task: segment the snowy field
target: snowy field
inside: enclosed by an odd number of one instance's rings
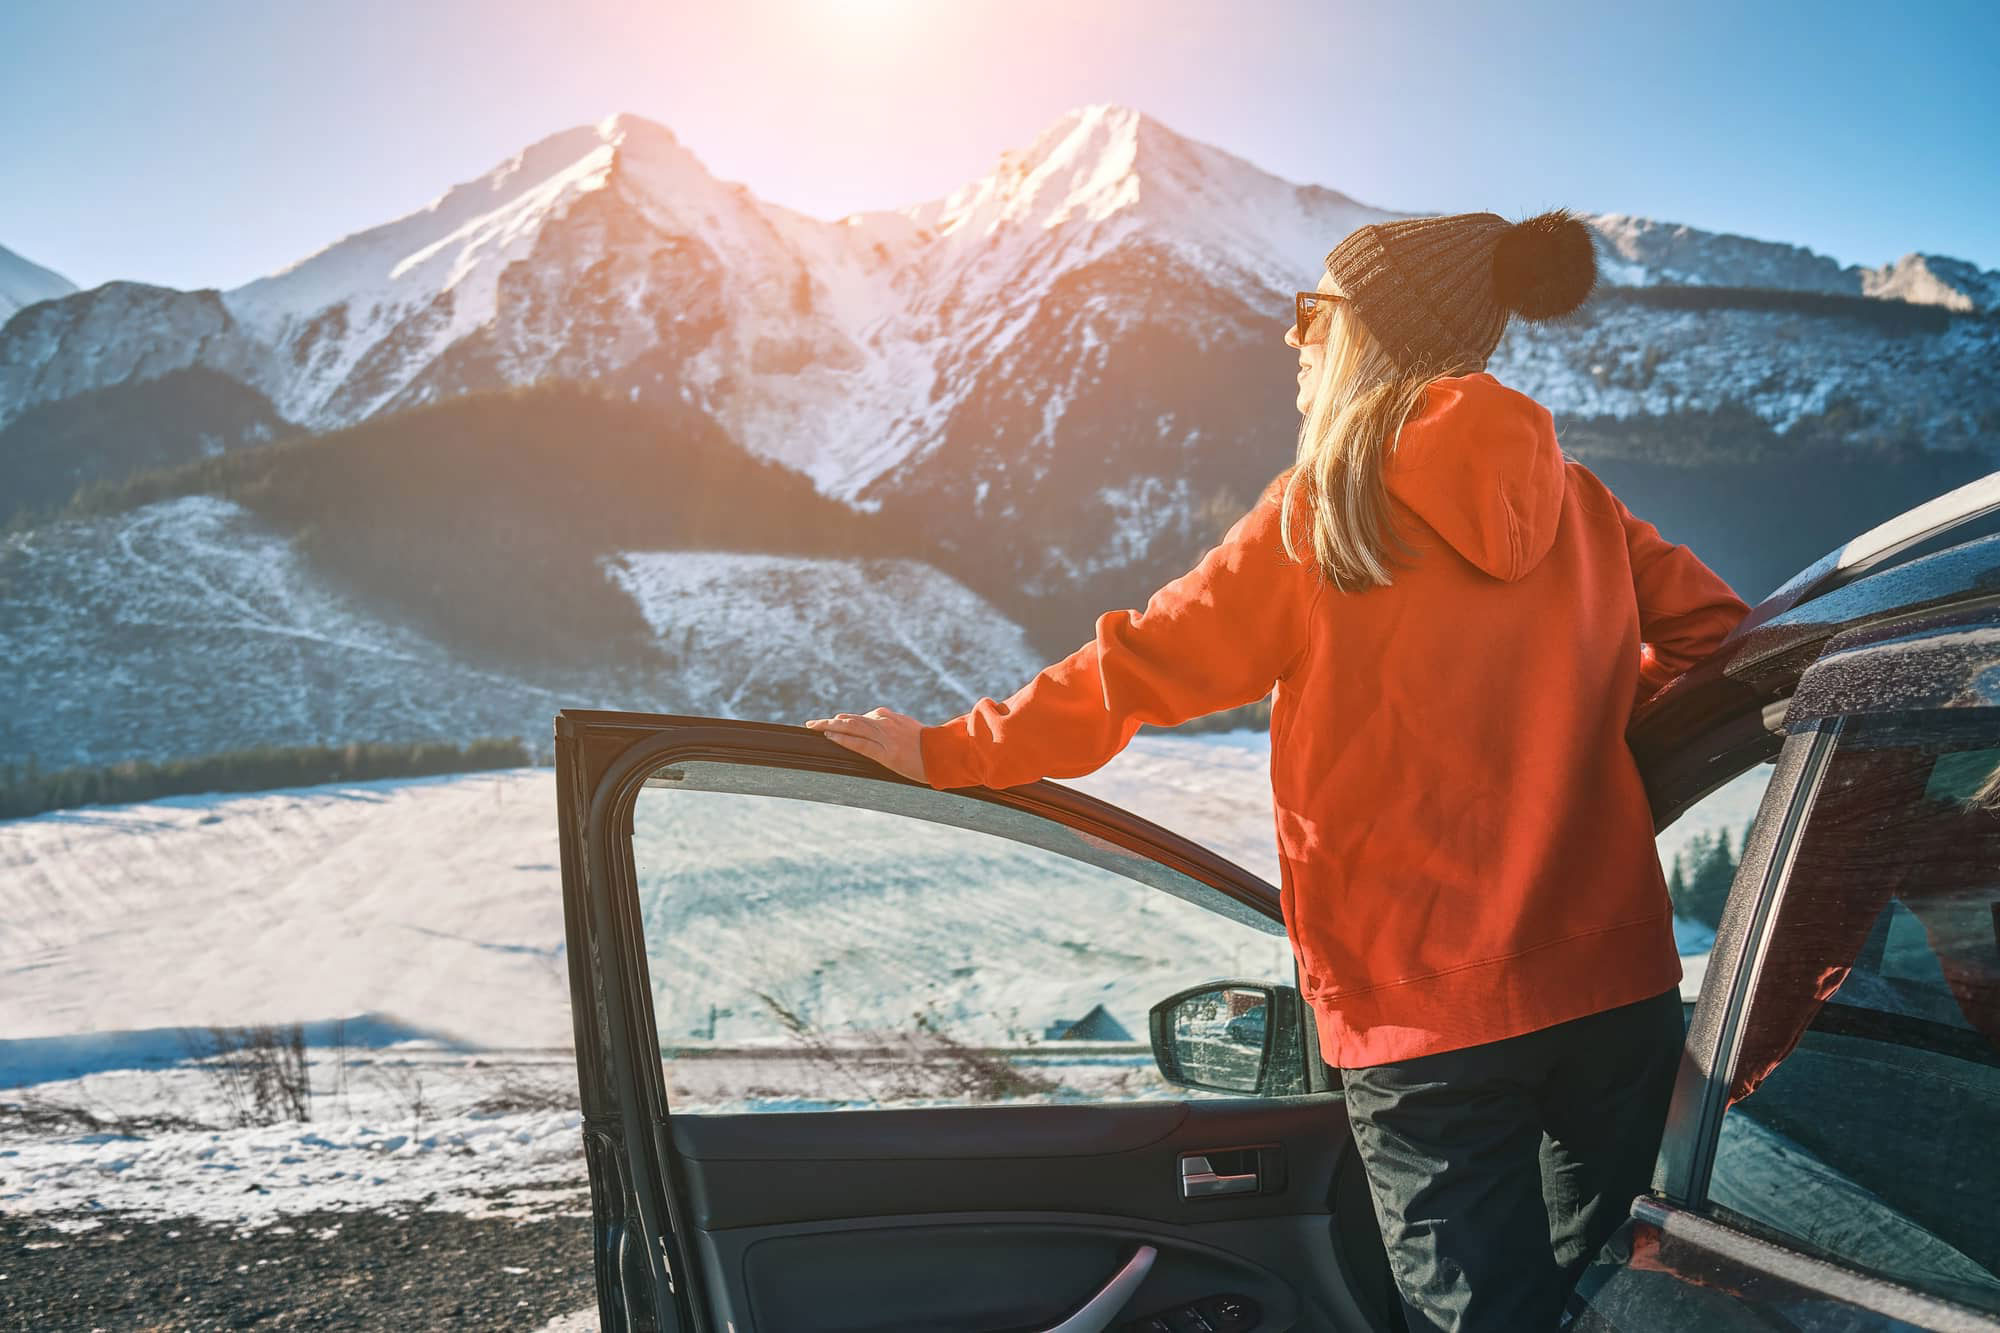
[[[94,1208],[275,1226],[289,1213],[417,1206],[468,1213],[583,1209],[551,770],[527,771],[377,782],[66,811],[0,825],[0,1102],[13,1105],[0,1146],[0,1212],[66,1214]],[[1073,784],[1198,840],[1269,879],[1277,875],[1263,733],[1142,737],[1101,772]],[[211,1026],[304,1022],[309,1120],[238,1129],[213,1062],[198,1059]],[[1143,1044],[1144,1005],[1181,979],[1147,969],[1180,949],[1194,909],[1167,899],[1152,947],[1133,946],[1130,993],[1108,1003],[1137,1039],[1084,1060],[1033,1056],[1044,1076],[1074,1097],[1158,1095]],[[700,1032],[703,1014],[662,1012],[662,1030],[698,1052],[669,1065],[677,1095],[714,1110],[765,1104],[753,1084],[795,1085],[769,1029]],[[1706,801],[1691,820],[1738,831],[1754,812],[1764,771]],[[788,959],[786,937],[745,929],[706,941],[729,968],[758,953]],[[1284,944],[1225,923],[1246,941],[1235,965],[1268,976]],[[1078,1017],[1090,994],[1055,989],[1026,1018]],[[1044,971],[1066,945],[1058,930],[1013,940]],[[1003,919],[1028,918],[1036,884],[1023,884]],[[650,845],[641,813],[642,875]]]

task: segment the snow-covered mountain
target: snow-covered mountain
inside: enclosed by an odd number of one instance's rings
[[[938,200],[826,222],[799,215],[713,176],[669,130],[629,114],[556,134],[408,216],[341,240],[281,272],[229,292],[188,293],[117,283],[46,306],[0,335],[0,424],[34,403],[198,363],[245,379],[291,421],[323,428],[468,390],[561,377],[609,382],[636,398],[665,394],[698,402],[749,448],[809,472],[828,493],[852,499],[950,436],[957,411],[983,399],[981,380],[1018,348],[1047,349],[1045,379],[1015,388],[1040,409],[1041,428],[1009,443],[1026,451],[1053,438],[1072,394],[1111,350],[1139,332],[1227,354],[1246,342],[1271,355],[1289,290],[1310,283],[1326,250],[1353,226],[1393,215],[1323,188],[1289,183],[1128,108],[1094,105],[1073,110],[985,176]],[[1802,248],[1608,213],[1595,218],[1612,283],[1775,289],[1921,302],[1950,312],[1992,313],[2000,277],[1939,256],[1913,255],[1879,269],[1845,268]],[[1768,377],[1820,379],[1818,401],[1880,387],[1818,372],[1819,316],[1793,346],[1766,344],[1751,364],[1690,366],[1675,400],[1690,407],[1745,396]],[[1560,410],[1626,413],[1654,410],[1640,395],[1606,396],[1592,375],[1587,333],[1538,334],[1564,366],[1538,386]],[[1757,408],[1782,428],[1814,402],[1765,396]],[[1940,438],[1962,438],[1969,428],[1945,407],[1933,413]],[[1917,360],[1954,360],[1963,347],[1924,346]],[[1645,325],[1618,334],[1648,345]]]
[[[1991,313],[2000,309],[2000,272],[1982,271],[1965,261],[1915,252],[1880,267],[1846,266],[1804,247],[1707,232],[1687,226],[1618,214],[1601,214],[1591,218],[1604,243],[1601,258],[1603,280],[1613,284],[1642,286],[1658,284],[1758,288],[1861,296],[1940,306],[1953,311]]]
[[[71,294],[78,290],[76,284],[60,274],[35,264],[7,248],[0,246],[0,326],[17,310],[39,301],[50,300]]]

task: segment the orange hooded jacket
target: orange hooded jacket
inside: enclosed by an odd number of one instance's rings
[[[1327,1064],[1350,1069],[1486,1043],[1648,997],[1677,984],[1680,969],[1648,801],[1624,732],[1634,705],[1713,649],[1749,610],[1716,573],[1628,510],[1587,468],[1561,454],[1548,410],[1484,373],[1440,380],[1403,430],[1384,475],[1399,529],[1424,553],[1389,586],[1345,593],[1323,580],[1311,559],[1305,511],[1294,514],[1304,561],[1287,558],[1278,531],[1283,473],[1195,568],[1158,590],[1143,610],[1100,615],[1094,638],[1002,702],[984,698],[965,714],[919,733],[927,781],[933,788],[1012,785],[1091,773],[1124,747],[1142,724],[1165,726],[1271,695],[1271,769],[1284,917]]]

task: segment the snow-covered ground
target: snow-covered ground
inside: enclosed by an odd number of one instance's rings
[[[227,1123],[227,1098],[199,1064],[112,1070],[0,1093],[0,1101],[47,1113],[80,1108],[97,1117],[97,1125],[73,1121],[55,1132],[0,1135],[0,1212],[56,1214],[60,1226],[89,1226],[94,1210],[245,1225],[280,1225],[286,1216],[309,1212],[418,1207],[483,1217],[587,1213],[573,1062],[567,1052],[469,1056],[413,1043],[380,1050],[311,1050],[308,1072],[313,1084],[312,1119],[235,1128]]]
[[[428,1206],[489,1210],[492,1189],[550,1188],[554,1207],[576,1207],[581,1185],[551,771],[530,769],[450,778],[372,782],[65,811],[0,825],[0,1090],[0,1103],[94,1115],[101,1124],[0,1142],[0,1209],[54,1213],[89,1206],[271,1223],[284,1213],[429,1201]],[[1081,786],[1189,832],[1265,874],[1275,874],[1264,737],[1148,737]],[[226,1119],[214,1078],[189,1061],[188,1040],[209,1026],[306,1021],[313,1118],[309,1123],[227,1130],[173,1125]],[[677,1080],[720,1108],[740,1081],[725,1059],[681,1065]],[[1061,1077],[1065,1083],[1150,1062],[1122,1053]]]
[[[468,1210],[493,1209],[492,1189],[561,1209],[582,1207],[552,772],[532,769],[458,777],[372,782],[58,812],[0,825],[0,1083],[0,1100],[42,1115],[43,1133],[18,1122],[0,1145],[0,1210],[49,1213],[91,1206],[270,1223],[291,1212],[417,1203]],[[1142,737],[1104,769],[1073,784],[1191,837],[1270,879],[1277,873],[1263,733]],[[305,1022],[312,1120],[232,1130],[218,1080],[189,1050],[210,1025]],[[1170,899],[1146,924],[1167,943],[1155,950],[1134,939],[1127,984],[1109,1006],[1137,1039],[1084,1060],[1057,1061],[1045,1050],[1019,1060],[1072,1095],[1159,1096],[1143,1046],[1143,1002],[1168,992],[1146,957],[1173,955],[1189,928]],[[795,1083],[775,1061],[797,1057],[755,1031],[688,1033],[701,1016],[677,1013],[675,1035],[698,1052],[670,1067],[679,1093],[712,1110],[770,1104],[757,1085]],[[758,962],[782,986],[811,930],[712,939],[722,971]],[[1754,811],[1763,770],[1705,801],[1688,821],[1739,830]],[[995,915],[1037,957],[1064,949],[1063,934],[1014,912]],[[1283,941],[1245,931],[1235,967],[1266,976],[1282,957]],[[1078,1016],[1089,995],[1054,984],[1024,1021]],[[799,806],[822,820],[849,818],[839,808]],[[995,893],[1034,894],[1033,883],[995,887]],[[849,945],[829,929],[817,943],[835,949]],[[682,794],[681,801],[750,799]],[[956,996],[979,996],[975,977]]]
[[[60,1042],[77,1036],[80,1065],[102,1064],[103,1034],[391,1013],[418,1036],[496,1049],[566,1047],[570,1036],[552,770],[525,769],[455,777],[365,782],[250,794],[179,797],[143,804],[62,811],[0,825],[0,1084],[24,1065],[58,1074]],[[1263,734],[1141,738],[1103,770],[1074,785],[1184,832],[1270,879],[1276,870]]]

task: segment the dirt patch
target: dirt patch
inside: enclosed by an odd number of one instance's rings
[[[116,1213],[0,1217],[0,1329],[286,1330],[534,1329],[552,1319],[595,1306],[588,1218],[552,1212],[522,1220],[500,1217],[475,1218],[415,1208],[404,1212],[325,1212],[287,1216],[278,1224],[248,1230],[196,1221],[144,1219]]]

